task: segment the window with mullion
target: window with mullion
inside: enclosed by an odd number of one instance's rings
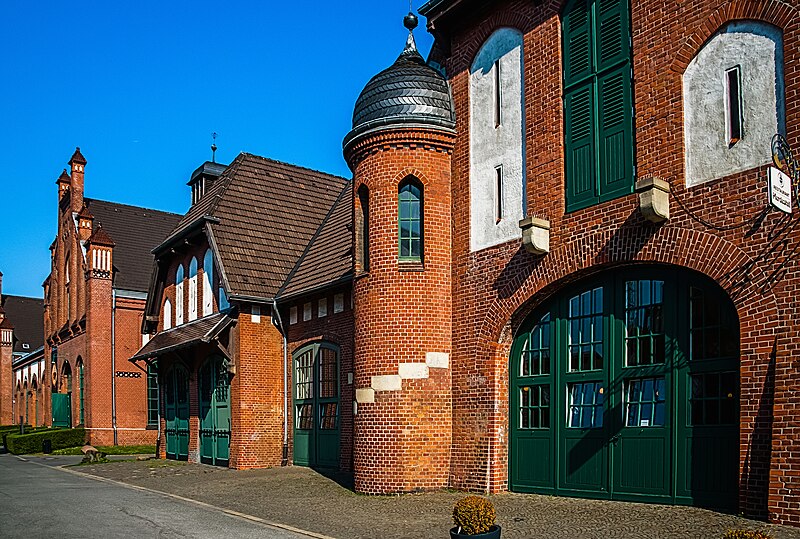
[[[625,366],[630,367],[664,364],[666,360],[665,345],[665,337],[663,319],[663,294],[664,282],[659,280],[626,281],[625,287]]]
[[[568,212],[633,192],[633,119],[631,83],[629,0],[574,0],[566,6],[562,16],[564,92],[566,200]]]
[[[157,377],[157,371],[152,365],[148,365],[147,370],[147,398],[148,420],[148,426],[156,426],[158,423],[158,415],[159,399]]]
[[[568,368],[569,372],[584,372],[604,369],[604,341],[603,288],[596,288],[584,292],[571,298],[568,304],[568,339],[569,361]]]
[[[405,180],[399,187],[398,199],[399,243],[399,260],[414,261],[421,261],[422,257],[423,232],[422,225],[422,191],[419,185],[410,180]]]

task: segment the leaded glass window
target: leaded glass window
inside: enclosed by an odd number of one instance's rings
[[[296,398],[299,400],[313,398],[314,393],[313,388],[313,379],[314,357],[313,350],[308,350],[299,357],[296,361],[295,375],[296,387]]]
[[[665,363],[665,339],[663,319],[663,294],[664,282],[659,280],[626,281],[625,296],[625,321],[626,325],[625,344],[625,354],[626,366],[641,366]]]
[[[627,412],[626,425],[630,427],[661,427],[665,425],[665,395],[666,389],[664,376],[655,378],[635,379],[626,380],[625,401]]]
[[[734,425],[739,423],[738,413],[739,401],[738,376],[736,372],[716,372],[712,373],[695,374],[690,376],[690,421],[692,426]]]
[[[420,186],[411,180],[406,180],[400,185],[398,202],[399,210],[399,255],[401,260],[422,260],[422,241],[423,237],[422,222],[422,191]]]
[[[550,426],[550,385],[535,385],[520,388],[520,428],[525,429],[548,429]]]
[[[573,297],[569,302],[569,322],[568,331],[569,353],[569,371],[576,372],[598,370],[603,368],[604,360],[603,337],[603,288],[596,288]]]
[[[574,428],[591,429],[602,428],[603,424],[603,416],[604,388],[602,382],[586,382],[584,383],[573,383],[568,385],[569,397],[569,407],[568,428]]]
[[[542,318],[538,324],[534,327],[524,345],[520,360],[520,376],[533,376],[550,374],[550,314],[546,313]]]
[[[690,360],[695,361],[736,357],[738,353],[738,337],[734,321],[730,319],[730,307],[707,296],[701,288],[691,287],[689,292],[690,296]]]

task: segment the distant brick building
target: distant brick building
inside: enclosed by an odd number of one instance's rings
[[[44,421],[43,385],[42,381],[43,369],[43,323],[42,319],[43,307],[43,299],[2,294],[2,276],[0,272],[0,425],[16,424],[21,421],[30,425],[43,425]]]
[[[64,171],[58,179],[58,232],[51,246],[51,271],[44,283],[44,356],[45,416],[48,424],[56,426],[85,426],[90,444],[107,444],[154,443],[157,427],[157,410],[154,404],[157,390],[153,376],[134,368],[125,360],[142,346],[141,323],[152,265],[151,249],[172,229],[179,219],[178,215],[84,197],[84,169],[87,161],[77,149],[69,162],[70,172]]]
[[[357,492],[394,493],[449,487],[477,491],[511,491],[713,507],[800,526],[800,377],[798,369],[796,218],[767,206],[773,134],[782,134],[797,148],[800,20],[797,2],[718,0],[681,4],[596,0],[558,2],[433,0],[421,8],[436,41],[426,63],[410,37],[397,62],[370,80],[355,105],[352,129],[343,143],[353,182],[242,154],[202,196],[156,253],[157,270],[149,296],[145,329],[156,336],[132,359],[157,363],[162,392],[163,455],[241,467],[270,466],[279,462],[353,469]]]

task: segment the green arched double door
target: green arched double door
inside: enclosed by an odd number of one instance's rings
[[[199,373],[200,451],[201,462],[209,464],[228,466],[230,451],[231,429],[230,390],[230,376],[226,364],[220,356],[212,356],[205,361]]]
[[[295,465],[329,468],[339,467],[340,438],[339,348],[333,344],[323,342],[305,346],[293,354],[294,370],[294,402],[295,418],[293,444],[293,460]]]
[[[731,510],[737,507],[739,450],[739,342],[738,319],[731,301],[713,281],[690,271],[658,266],[645,266],[607,272],[564,289],[531,314],[518,332],[512,347],[510,367],[510,489],[515,491],[598,498],[696,505]]]
[[[188,371],[181,365],[175,365],[166,373],[164,382],[166,456],[170,459],[183,460],[188,460],[189,436],[189,382]]]

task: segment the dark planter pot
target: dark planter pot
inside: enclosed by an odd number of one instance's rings
[[[475,535],[471,535],[461,534],[457,533],[457,527],[452,528],[450,531],[450,535],[451,539],[500,539],[501,535],[501,527],[498,525],[496,525],[491,527],[489,531],[485,533]]]

